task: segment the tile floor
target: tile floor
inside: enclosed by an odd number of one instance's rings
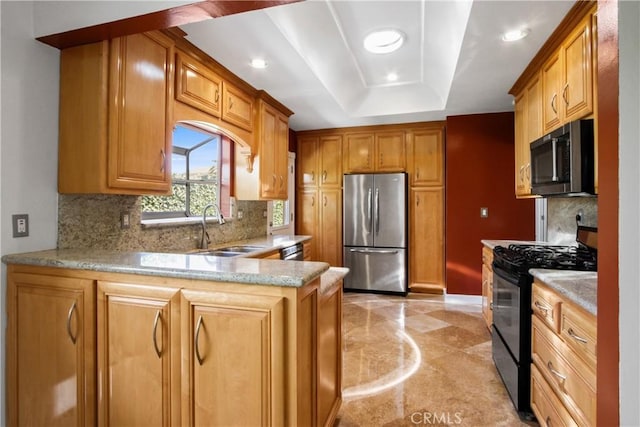
[[[452,303],[447,297],[422,294],[411,294],[405,298],[392,296],[360,293],[345,293],[343,311],[344,354],[343,385],[343,402],[335,425],[340,427],[371,426],[459,425],[464,426],[528,426],[519,420],[491,359],[491,339],[481,314],[481,305],[473,303]]]

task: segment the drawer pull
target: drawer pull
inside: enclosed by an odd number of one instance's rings
[[[568,335],[575,340],[582,343],[587,344],[588,342],[588,340],[577,335],[575,333],[572,328],[569,328],[567,331]]]
[[[563,381],[566,381],[567,377],[559,372],[560,371],[555,370],[553,366],[551,361],[548,361],[547,366],[548,370],[554,375]]]
[[[549,309],[550,308],[546,307],[538,301],[535,301],[534,306],[540,310],[540,311],[544,311],[544,315],[547,316],[548,314]]]

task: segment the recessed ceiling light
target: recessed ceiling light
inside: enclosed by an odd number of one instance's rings
[[[519,30],[514,30],[505,32],[502,36],[502,40],[506,42],[511,42],[520,40],[524,38],[529,34],[529,30],[527,29],[517,29]]]
[[[266,68],[268,65],[267,61],[263,59],[259,58],[255,58],[251,60],[251,65],[253,68],[262,69]]]
[[[392,82],[394,82],[398,80],[398,75],[394,72],[389,72],[386,77],[387,81]]]
[[[386,30],[375,31],[367,35],[364,40],[364,46],[366,50],[372,53],[381,54],[393,52],[402,46],[405,37],[403,33],[397,30],[391,29],[384,29]]]

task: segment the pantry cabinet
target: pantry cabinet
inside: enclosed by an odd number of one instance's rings
[[[69,426],[96,425],[95,328],[95,285],[93,280],[20,272],[9,266],[7,270],[7,335],[6,366],[7,426]]]
[[[393,172],[403,172],[406,168],[405,141],[405,135],[403,130],[397,131],[377,131],[350,133],[345,134],[344,160],[345,173]]]
[[[410,189],[409,227],[410,231],[409,266],[410,264],[409,281],[410,290],[419,292],[442,293],[444,289],[444,235],[443,231],[444,219],[444,191],[442,187],[431,187],[419,188]]]
[[[444,134],[443,130],[439,125],[431,128],[413,130],[407,133],[407,160],[411,186],[440,186],[444,185],[444,156],[443,152],[444,148]]]
[[[99,409],[98,419],[101,426],[136,425],[173,426],[180,424],[180,390],[177,386],[180,382],[181,359],[180,324],[180,289],[160,286],[146,286],[134,284],[99,281],[97,301],[97,337],[98,375],[101,379],[98,405]],[[145,404],[131,404],[136,402]]]
[[[183,379],[185,405],[182,418],[182,426],[237,425],[275,426],[284,424],[285,416],[284,406],[285,394],[284,361],[284,298],[275,296],[255,296],[204,291],[182,290],[183,340],[188,376]]]
[[[536,279],[533,284],[532,313],[532,394],[531,407],[538,420],[549,425],[569,425],[596,426],[596,396],[597,392],[596,379],[596,348],[597,344],[596,317],[565,297],[552,290],[543,282]]]
[[[64,49],[61,53],[58,188],[60,193],[149,194],[168,194],[171,188],[170,160],[171,152],[173,81],[173,40],[157,31],[116,38],[106,41]]]

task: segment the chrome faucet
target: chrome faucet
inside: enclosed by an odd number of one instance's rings
[[[221,225],[225,223],[224,217],[223,217],[221,212],[217,204],[209,204],[203,209],[202,222],[202,234],[200,246],[201,249],[207,249],[210,242],[209,236],[206,230],[206,214],[208,209],[213,207],[216,212],[216,216],[219,224]]]

